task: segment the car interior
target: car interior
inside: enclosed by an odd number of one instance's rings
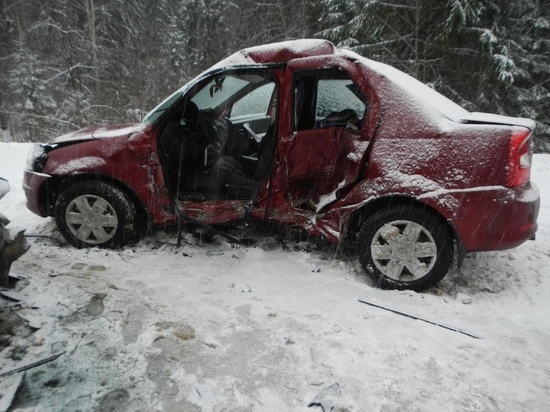
[[[210,77],[201,82],[183,97],[175,100],[158,120],[159,127],[158,144],[167,182],[176,198],[190,201],[254,199],[271,167],[277,141],[277,114],[278,88],[274,77],[265,72],[250,72],[242,71]],[[298,74],[295,79],[294,90],[294,130],[300,130],[342,127],[358,132],[366,106],[366,100],[357,87],[344,72],[332,70],[318,70]]]
[[[340,70],[328,69],[320,69],[320,70],[300,72],[295,75],[294,84],[294,130],[299,131],[303,130],[339,127],[343,127],[360,131],[361,121],[365,113],[368,101],[359,88],[351,80],[346,73]]]
[[[160,123],[158,143],[167,181],[176,197],[181,200],[198,201],[224,199],[252,199],[259,189],[270,168],[274,153],[276,141],[277,87],[275,79],[265,73],[239,73],[232,75],[218,76],[200,85],[183,99],[172,105]]]

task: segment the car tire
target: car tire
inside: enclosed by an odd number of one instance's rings
[[[62,191],[56,201],[54,217],[60,232],[69,243],[79,248],[91,247],[116,248],[134,242],[136,238],[136,215],[134,205],[120,189],[99,181],[86,181],[73,184]]]
[[[385,289],[423,291],[437,284],[446,274],[453,260],[453,241],[450,230],[444,221],[424,208],[407,205],[395,206],[377,211],[366,219],[359,234],[359,258],[364,269],[378,287]]]

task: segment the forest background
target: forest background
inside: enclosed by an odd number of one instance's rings
[[[468,109],[531,118],[537,120],[536,151],[550,153],[550,0],[164,0],[0,0],[0,141],[37,142],[92,124],[136,122],[169,94],[219,60],[242,48],[269,42],[301,38],[325,38],[369,58],[390,64],[412,75]]]

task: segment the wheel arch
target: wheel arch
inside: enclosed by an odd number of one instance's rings
[[[422,202],[411,196],[403,195],[385,195],[373,199],[352,213],[347,222],[346,234],[346,238],[350,238],[356,240],[362,225],[368,216],[372,215],[375,211],[394,206],[400,206],[407,205],[421,209],[429,213],[439,220],[448,230],[452,240],[456,242],[457,255],[459,264],[463,259],[466,252],[461,239],[455,227],[450,219],[448,219],[436,209],[427,203]]]
[[[127,185],[121,181],[111,176],[99,174],[86,173],[67,176],[53,176],[48,183],[48,187],[41,188],[40,198],[41,200],[41,207],[47,212],[48,216],[53,216],[55,203],[59,195],[68,187],[74,184],[87,181],[102,182],[110,185],[122,191],[136,207],[136,211],[139,218],[143,222],[147,232],[151,231],[152,225],[152,217],[150,212],[142,202],[137,194]]]

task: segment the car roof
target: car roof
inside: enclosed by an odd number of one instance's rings
[[[459,123],[469,112],[423,83],[403,72],[393,67],[364,57],[350,50],[337,48],[334,44],[327,40],[317,39],[300,39],[262,45],[243,49],[229,56],[212,67],[213,70],[238,66],[246,66],[284,64],[296,59],[315,57],[333,57],[337,56],[356,61],[388,82],[387,86],[392,90],[398,90],[409,96],[411,100],[418,100],[428,107],[428,111],[435,112]],[[378,91],[384,93],[378,86]]]
[[[263,65],[270,64],[285,63],[291,60],[308,57],[323,56],[333,55],[340,51],[334,44],[327,40],[313,39],[303,39],[273,43],[243,49],[231,55],[214,66],[213,68],[219,68],[228,66],[258,64]]]

